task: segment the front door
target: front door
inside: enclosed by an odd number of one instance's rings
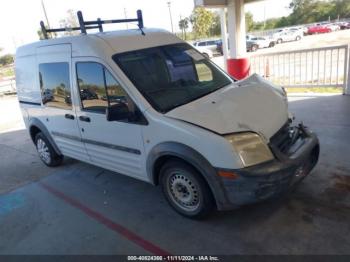
[[[141,130],[142,124],[129,119],[123,119],[116,121],[107,121],[106,114],[106,109],[121,106],[132,113],[138,109],[125,90],[107,67],[99,60],[95,58],[78,58],[74,60],[76,73],[76,87],[80,96],[81,105],[78,114],[78,124],[81,130],[82,137],[91,160],[94,164],[119,173],[138,178],[142,180],[146,180],[144,148]]]
[[[55,142],[63,155],[69,156],[80,160],[87,161],[89,160],[85,147],[81,139],[80,131],[78,126],[74,103],[72,103],[74,94],[71,91],[72,84],[71,69],[71,44],[63,44],[41,47],[37,48],[36,52],[37,58],[39,82],[44,109],[39,112],[45,112],[37,116],[47,127]]]

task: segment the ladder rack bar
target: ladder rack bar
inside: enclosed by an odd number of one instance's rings
[[[129,19],[118,19],[106,20],[102,20],[98,17],[96,21],[84,21],[83,15],[81,11],[78,11],[77,14],[79,25],[79,27],[65,28],[59,28],[47,29],[45,26],[44,22],[42,20],[40,23],[41,30],[45,39],[48,39],[49,36],[48,33],[57,32],[76,31],[80,30],[82,34],[86,34],[88,29],[99,29],[99,32],[103,32],[103,24],[121,23],[138,22],[138,26],[143,35],[145,35],[142,29],[144,28],[142,12],[141,10],[137,10],[137,18]]]

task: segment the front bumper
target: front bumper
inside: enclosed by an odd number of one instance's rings
[[[300,137],[293,142],[292,153],[281,152],[273,145],[270,146],[276,158],[275,160],[254,166],[236,170],[226,170],[236,174],[237,178],[233,179],[227,178],[222,178],[222,183],[228,203],[225,204],[226,209],[243,205],[262,201],[270,198],[277,197],[289,191],[297,184],[308,175],[317,163],[319,155],[319,142],[317,136],[302,125],[293,129],[300,133]]]

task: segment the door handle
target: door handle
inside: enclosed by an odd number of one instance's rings
[[[73,120],[75,119],[74,115],[70,114],[65,114],[65,118]]]
[[[89,117],[85,116],[80,116],[79,119],[81,121],[87,122],[91,122],[91,119]]]

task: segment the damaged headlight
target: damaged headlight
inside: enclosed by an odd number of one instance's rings
[[[225,136],[226,139],[230,142],[234,149],[238,154],[244,165],[246,167],[254,165],[268,161],[274,159],[274,157],[268,146],[264,142],[258,134],[250,132],[244,132],[242,133],[238,133]]]

